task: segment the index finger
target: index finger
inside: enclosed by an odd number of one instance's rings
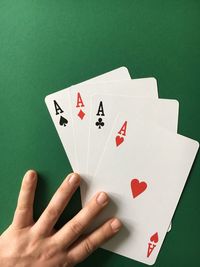
[[[13,220],[12,225],[13,226],[17,228],[23,228],[33,224],[33,205],[35,193],[35,191],[37,183],[37,175],[35,171],[34,170],[30,170],[28,171],[27,171],[22,181],[22,183],[20,191],[18,198],[17,206],[15,212]]]

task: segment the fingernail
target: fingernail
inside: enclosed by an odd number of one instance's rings
[[[79,176],[76,174],[74,173],[70,175],[68,179],[69,183],[72,184],[78,184],[79,182]]]
[[[102,192],[98,195],[97,200],[98,204],[102,205],[106,203],[107,201],[108,203],[108,197],[106,193]]]
[[[122,226],[122,223],[117,219],[113,219],[111,223],[111,227],[115,233],[116,232],[119,231]]]
[[[36,175],[35,171],[31,170],[27,171],[26,175],[26,179],[31,182],[32,180],[33,182],[36,177]]]

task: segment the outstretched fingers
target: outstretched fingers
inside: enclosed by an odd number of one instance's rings
[[[118,233],[122,226],[122,223],[116,218],[112,218],[90,234],[86,236],[82,239],[81,240],[77,240],[69,249],[67,253],[67,257],[75,264],[79,263],[85,259],[93,252],[104,243]]]
[[[95,218],[104,208],[108,203],[109,199],[107,194],[103,192],[99,192],[99,193],[95,195],[81,211],[73,218],[67,223],[55,234],[53,238],[54,238],[55,242],[60,244],[64,247],[68,247],[75,241],[92,222]]]

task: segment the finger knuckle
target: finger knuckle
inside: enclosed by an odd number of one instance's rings
[[[84,248],[85,250],[87,255],[90,255],[96,248],[95,244],[92,242],[90,238],[87,238],[84,243]]]
[[[23,213],[32,212],[32,206],[26,205],[28,204],[20,203],[22,204],[18,204],[18,205],[15,212],[18,213]]]
[[[58,254],[58,251],[56,247],[52,246],[47,246],[47,249],[41,251],[40,258],[41,262],[44,262],[52,259],[56,257],[55,256]]]
[[[71,222],[70,226],[71,230],[75,235],[79,235],[82,231],[84,228],[81,222],[77,221],[72,221],[74,222]]]
[[[52,220],[56,219],[59,215],[59,210],[58,209],[54,207],[51,207],[47,209],[46,214],[47,212],[47,217]]]

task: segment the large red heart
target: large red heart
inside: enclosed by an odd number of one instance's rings
[[[124,140],[124,138],[119,136],[116,136],[116,146],[119,146]]]
[[[151,236],[150,241],[153,241],[151,242],[157,243],[158,241],[158,233],[156,232],[155,234]]]
[[[146,190],[147,186],[147,184],[146,183],[142,181],[143,182],[139,182],[139,180],[137,179],[132,179],[131,184],[131,186],[133,198],[135,198]]]

